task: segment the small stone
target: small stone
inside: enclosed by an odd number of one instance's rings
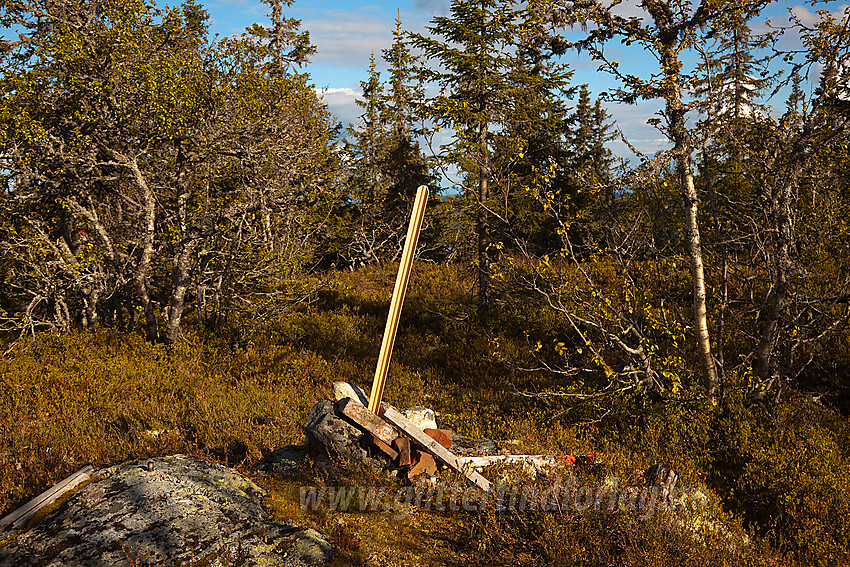
[[[299,464],[307,454],[309,448],[305,445],[290,445],[274,450],[257,463],[253,468],[269,473],[284,477],[297,475],[299,471]]]
[[[428,408],[417,406],[401,410],[401,414],[418,427],[423,430],[426,429],[437,429],[436,419],[434,411]]]
[[[332,387],[334,399],[335,401],[339,401],[345,398],[350,398],[364,406],[368,406],[369,402],[368,398],[361,388],[343,381],[335,381]]]
[[[442,446],[447,449],[451,447],[453,443],[451,430],[435,429],[428,428],[424,430],[424,433],[429,436]]]
[[[287,559],[285,565],[322,565],[330,561],[334,556],[336,551],[333,545],[328,542],[325,535],[313,529],[306,529],[294,536],[296,540],[286,554]]]
[[[656,486],[660,488],[660,496],[665,503],[673,506],[675,497],[675,489],[678,479],[678,475],[670,466],[658,463],[652,466],[644,472],[644,476],[648,484],[652,486]]]
[[[393,447],[398,453],[398,460],[397,462],[398,466],[409,466],[411,463],[411,452],[410,443],[408,439],[404,437],[399,437],[393,441]]]

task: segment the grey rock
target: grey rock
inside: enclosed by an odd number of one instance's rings
[[[262,508],[260,502],[266,492],[232,469],[180,455],[175,455],[125,464],[95,473],[95,481],[83,487],[31,529],[16,535],[0,547],[0,566],[62,567],[96,567],[142,565],[173,565],[200,562],[210,566],[239,565],[250,566],[283,565],[292,566],[321,565],[331,560],[334,547],[318,532],[275,522]]]
[[[296,476],[299,472],[299,465],[307,454],[309,449],[307,445],[289,445],[273,451],[260,460],[254,467],[257,470],[283,477],[289,477]]]
[[[324,468],[330,463],[354,469],[359,468],[373,469],[379,466],[378,462],[368,456],[361,443],[365,433],[361,430],[335,414],[335,404],[329,400],[320,400],[311,410],[305,422],[304,429],[310,451],[314,458],[316,464]]]
[[[495,440],[489,439],[474,439],[453,434],[452,437],[452,447],[448,450],[457,456],[468,456],[495,455],[499,453],[499,448]]]

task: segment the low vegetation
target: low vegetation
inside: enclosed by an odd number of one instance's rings
[[[509,311],[480,319],[462,269],[430,264],[417,265],[402,320],[385,398],[398,406],[425,405],[436,409],[440,425],[467,436],[496,438],[513,453],[596,454],[599,467],[587,480],[598,483],[606,476],[635,480],[653,462],[668,463],[679,473],[682,486],[703,487],[710,500],[705,513],[722,530],[691,523],[684,511],[643,519],[636,513],[589,509],[584,512],[411,511],[403,517],[380,512],[301,510],[298,488],[328,484],[398,487],[396,479],[348,471],[330,479],[306,465],[298,479],[284,479],[251,470],[252,465],[274,448],[302,441],[301,423],[315,400],[328,395],[334,379],[370,385],[396,266],[389,264],[356,272],[336,272],[313,303],[275,320],[234,322],[228,332],[210,332],[195,321],[173,346],[147,343],[143,330],[46,334],[16,348],[0,362],[3,419],[0,424],[0,509],[5,513],[88,462],[98,468],[132,458],[183,452],[235,466],[269,491],[266,505],[280,520],[314,526],[330,534],[341,550],[338,565],[461,565],[666,565],[673,561],[686,565],[839,565],[847,558],[850,463],[847,420],[841,413],[791,390],[769,406],[752,403],[742,392],[732,392],[716,404],[694,390],[657,400],[640,391],[585,400],[554,396],[526,397],[517,392],[554,390],[560,378],[510,367],[492,346],[533,355],[533,338],[552,332],[544,319],[534,324]]]

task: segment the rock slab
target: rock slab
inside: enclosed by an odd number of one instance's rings
[[[0,566],[69,567],[104,567],[111,566],[201,564],[212,566],[236,565],[253,566],[293,566],[320,565],[330,561],[336,551],[321,533],[275,522],[261,506],[264,491],[234,470],[181,455],[176,455],[123,464],[94,474],[95,481],[83,487],[35,526],[0,543]]]

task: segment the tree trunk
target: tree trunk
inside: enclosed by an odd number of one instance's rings
[[[99,315],[97,311],[97,304],[101,294],[99,287],[95,287],[88,295],[88,296],[85,300],[85,306],[86,328],[92,331],[96,330],[99,322]]]
[[[163,338],[165,343],[172,344],[176,341],[179,333],[179,327],[185,307],[185,299],[186,293],[191,283],[192,261],[196,245],[198,241],[195,235],[191,235],[187,227],[187,206],[189,194],[188,182],[189,178],[186,167],[187,159],[182,147],[178,145],[176,166],[177,172],[177,216],[179,225],[180,239],[176,246],[171,279],[171,290],[166,319],[166,327]],[[260,199],[263,213],[267,213],[264,198],[261,193]]]
[[[155,227],[155,203],[153,194],[138,166],[138,162],[135,157],[127,163],[133,174],[134,181],[142,195],[142,205],[144,209],[142,249],[136,268],[134,276],[134,282],[137,294],[145,315],[147,339],[155,343],[159,337],[158,324],[156,316],[156,305],[150,298],[148,287],[148,277],[153,250]]]
[[[490,264],[489,257],[490,231],[488,214],[486,203],[490,195],[489,183],[490,179],[490,166],[489,153],[487,145],[488,125],[485,120],[480,126],[479,133],[480,157],[478,198],[479,202],[477,230],[478,234],[478,261],[479,265],[478,280],[478,303],[479,311],[486,311],[490,302]]]
[[[788,292],[788,278],[793,268],[791,248],[794,242],[792,201],[799,169],[790,174],[790,179],[780,186],[771,203],[771,215],[775,252],[773,284],[773,297],[762,327],[762,332],[756,352],[759,377],[767,386],[773,377],[772,358],[771,354],[778,324],[783,312]]]
[[[706,387],[710,396],[715,396],[719,388],[719,382],[715,364],[711,351],[707,314],[704,268],[698,217],[699,209],[699,198],[695,185],[691,165],[691,157],[689,153],[681,153],[678,160],[678,172],[685,192],[686,210],[686,227],[687,247],[690,258],[693,290],[694,319],[699,357],[702,368]]]
[[[164,334],[164,341],[168,344],[173,344],[178,336],[180,323],[185,306],[185,298],[186,292],[191,282],[192,260],[195,247],[195,241],[184,242],[180,243],[180,250],[175,256],[174,266],[172,272],[172,289],[169,301],[168,317],[167,324]]]
[[[725,320],[729,302],[728,282],[729,278],[729,263],[728,252],[725,237],[721,225],[718,211],[716,191],[709,172],[705,172],[707,190],[710,196],[712,217],[714,226],[715,239],[720,250],[721,262],[721,279],[720,302],[718,317],[716,324],[717,366],[716,364],[717,379],[721,384],[724,379],[725,375],[725,351],[724,347],[725,329]]]
[[[707,315],[704,267],[698,218],[699,208],[699,197],[694,181],[692,166],[693,143],[687,129],[685,118],[687,109],[682,101],[681,64],[679,58],[678,31],[670,29],[671,14],[668,7],[660,1],[646,4],[661,33],[662,44],[659,50],[661,66],[665,74],[663,96],[665,100],[665,111],[669,121],[669,135],[674,145],[673,152],[677,165],[677,174],[684,194],[686,221],[686,245],[690,259],[693,290],[693,305],[697,347],[705,385],[710,396],[715,397],[720,386],[711,349]]]

